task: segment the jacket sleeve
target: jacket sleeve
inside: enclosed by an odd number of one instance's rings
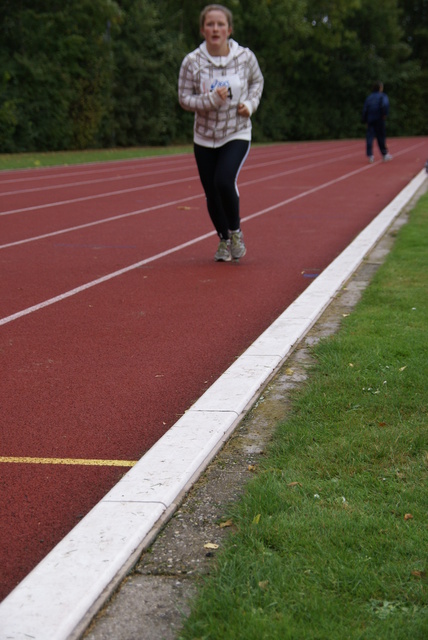
[[[382,94],[382,113],[383,117],[387,117],[389,114],[389,106],[390,108],[388,96],[386,94]]]
[[[202,111],[208,111],[214,109],[218,109],[223,103],[221,99],[216,92],[211,92],[203,94],[197,92],[197,88],[194,81],[193,62],[189,54],[183,61],[179,72],[178,91],[178,95],[179,103],[184,110],[193,112]]]
[[[258,108],[262,95],[264,84],[264,79],[256,57],[252,51],[248,50],[249,54],[249,66],[248,89],[248,95],[243,102],[248,109],[251,116]]]

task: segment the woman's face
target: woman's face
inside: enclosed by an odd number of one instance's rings
[[[201,29],[201,33],[205,39],[209,53],[212,55],[226,55],[228,52],[228,48],[227,41],[232,32],[232,30],[228,23],[226,15],[221,10],[211,10],[206,15],[204,24]]]

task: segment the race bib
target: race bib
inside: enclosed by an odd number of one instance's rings
[[[241,94],[241,82],[238,75],[229,75],[227,76],[219,76],[221,77],[202,80],[202,93],[215,91],[217,87],[226,87],[228,90],[228,100],[235,103],[239,103]]]

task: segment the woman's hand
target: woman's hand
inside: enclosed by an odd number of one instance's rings
[[[226,103],[229,93],[229,89],[225,86],[220,86],[215,89],[215,91],[222,101]],[[237,108],[237,112],[239,116],[246,117],[250,117],[250,112],[247,106],[243,103],[239,103]]]
[[[220,86],[216,88],[216,91],[220,98],[224,101],[226,101],[228,96],[228,88],[225,86]]]
[[[245,117],[250,117],[250,113],[248,107],[242,103],[238,104],[238,110],[237,108],[238,115]]]

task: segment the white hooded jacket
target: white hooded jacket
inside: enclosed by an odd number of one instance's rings
[[[251,140],[251,119],[237,114],[238,103],[245,103],[251,116],[256,110],[262,95],[264,80],[255,55],[250,49],[242,47],[235,40],[229,39],[229,55],[220,57],[211,57],[204,42],[184,58],[180,70],[178,88],[179,102],[183,109],[195,112],[194,135],[194,142],[202,146],[213,147],[221,146],[234,139]],[[225,105],[215,90],[219,85],[228,86],[229,96]]]

